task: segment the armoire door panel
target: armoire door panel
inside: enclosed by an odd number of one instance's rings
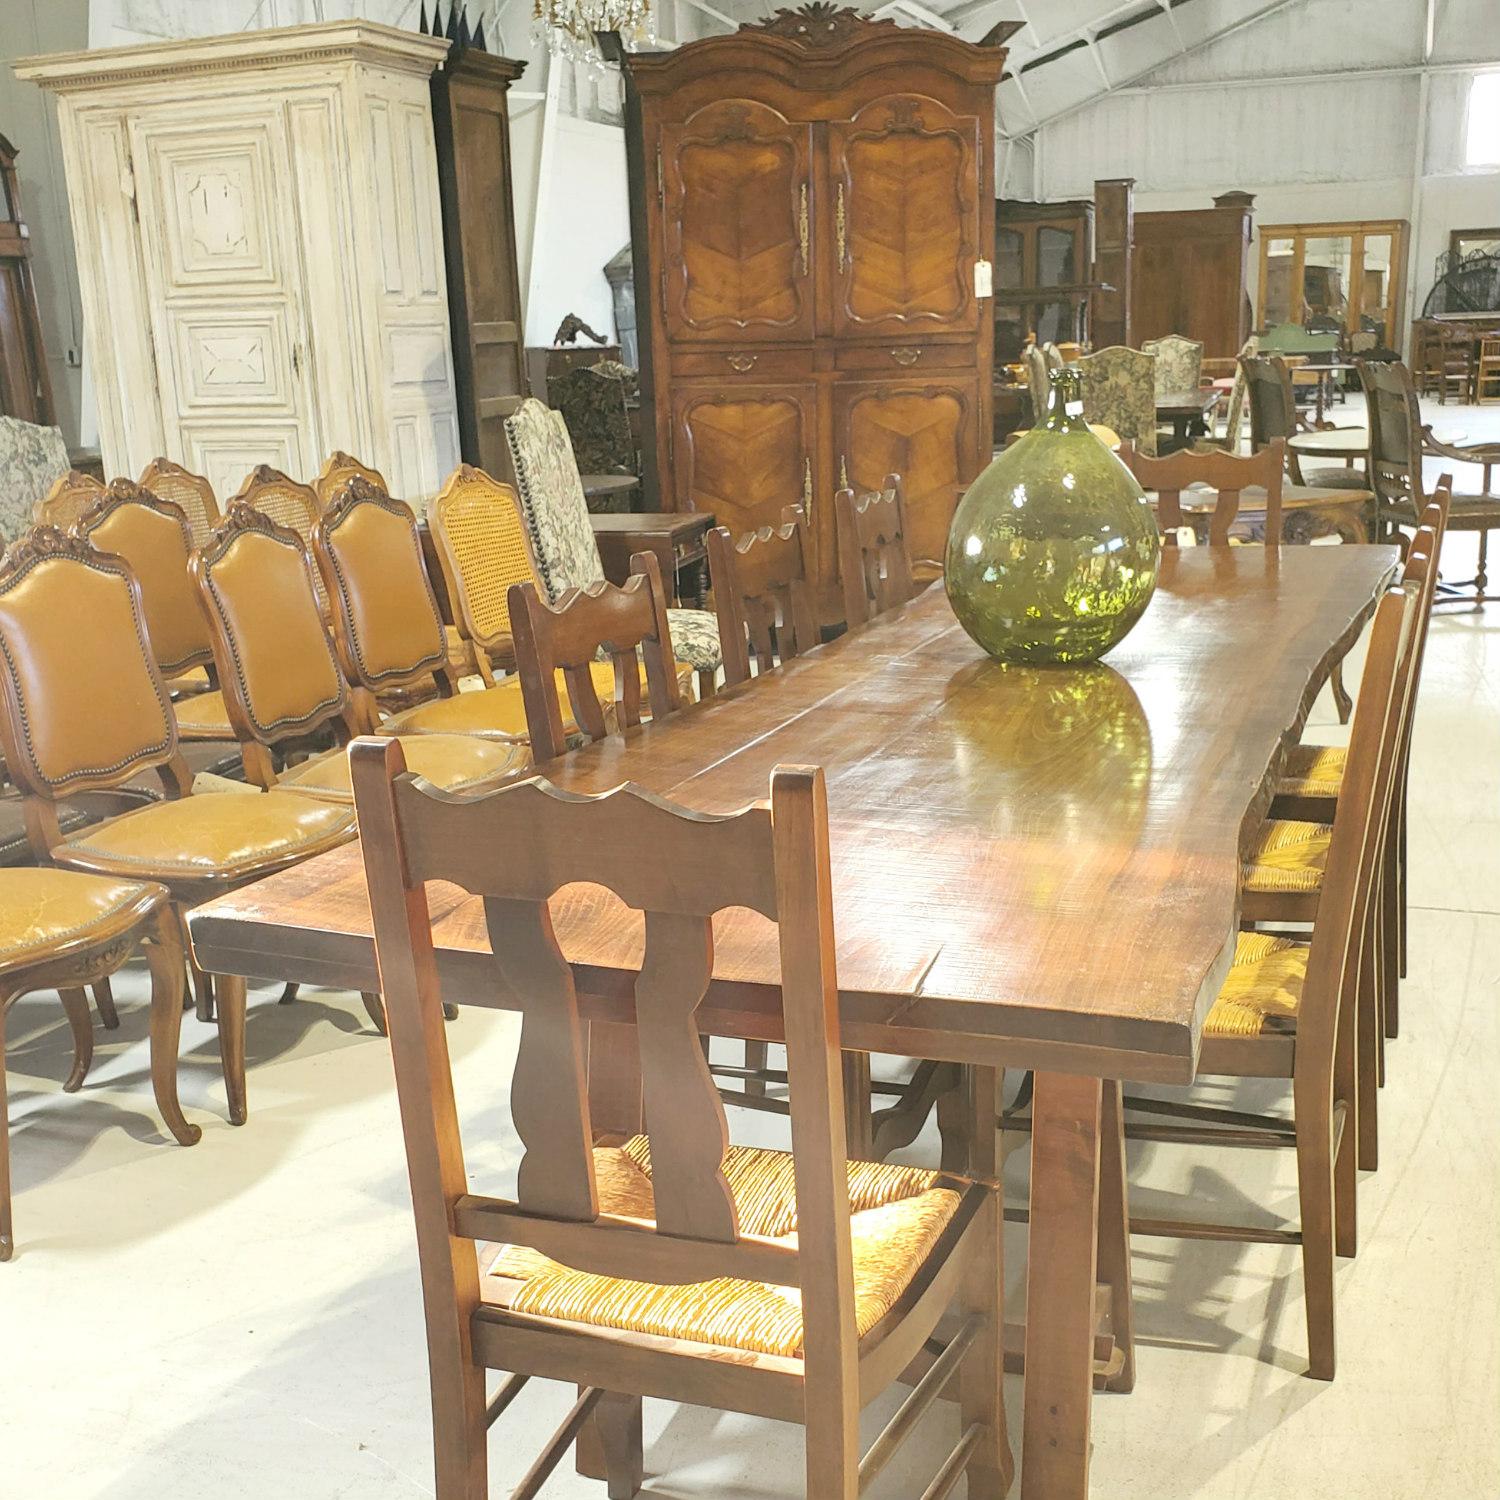
[[[813,333],[810,199],[811,127],[790,122],[772,107],[748,99],[714,101],[683,123],[662,126],[657,160],[665,254],[662,290],[667,337],[673,341],[805,339]]]
[[[976,382],[965,380],[903,383],[843,382],[834,389],[833,414],[838,483],[862,493],[879,489],[887,473],[899,474],[903,482],[908,540],[913,560],[942,560],[950,522],[961,490],[974,478],[980,463],[976,445],[981,396]]]
[[[709,512],[737,537],[760,526],[778,523],[784,506],[797,503],[812,509],[816,434],[817,387],[811,383],[785,386],[679,387],[673,400],[673,452],[678,507]]]
[[[973,277],[980,246],[978,215],[979,191],[980,121],[918,94],[882,96],[861,108],[851,120],[831,123],[827,130],[833,240],[832,326],[837,334],[891,335],[977,329],[980,318]]]

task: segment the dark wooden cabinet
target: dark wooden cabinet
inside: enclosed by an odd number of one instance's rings
[[[1016,200],[996,200],[995,359],[999,364],[1018,361],[1027,342],[1088,342],[1088,314],[1093,260],[1094,206],[1090,200],[1074,200],[1045,203]]]
[[[1212,360],[1234,359],[1250,331],[1250,305],[1246,287],[1253,198],[1244,193],[1228,193],[1216,199],[1211,209],[1136,213],[1134,217],[1134,252],[1132,261],[1131,330],[1135,344],[1176,333],[1204,342],[1204,358]]]
[[[31,241],[20,203],[18,177],[13,163],[18,151],[0,134],[0,413],[35,424],[50,425],[56,421],[31,261]]]
[[[994,98],[1005,50],[815,5],[661,54],[623,54],[632,199],[633,260],[641,342],[647,509],[711,511],[736,533],[778,521],[784,505],[801,502],[810,512],[823,621],[842,619],[832,518],[832,493],[843,482],[874,489],[890,471],[904,476],[909,531],[922,555],[939,556],[959,491],[988,462],[993,324],[981,263],[993,262]]]
[[[460,444],[463,459],[492,473],[505,473],[503,419],[516,409],[527,390],[522,315],[515,240],[507,89],[523,72],[526,65],[456,41],[444,63],[432,74],[431,87],[440,200],[442,215]]]

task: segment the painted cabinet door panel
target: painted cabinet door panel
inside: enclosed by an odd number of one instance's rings
[[[211,132],[197,112],[131,123],[130,146],[140,220],[158,227],[141,241],[167,455],[209,475],[221,497],[242,479],[227,469],[250,446],[261,454],[254,462],[283,462],[292,474],[312,472],[317,456],[305,450],[304,435],[318,430],[307,381],[301,377],[307,344],[296,290],[302,279],[293,217],[277,194],[291,174],[281,110],[251,106],[216,114]]]
[[[949,526],[961,490],[973,479],[980,465],[976,445],[981,404],[978,382],[963,376],[950,382],[937,377],[929,382],[841,382],[833,392],[833,419],[839,483],[862,493],[879,489],[886,474],[897,473],[903,480],[907,533],[913,561],[942,560]]]
[[[795,504],[811,507],[816,436],[817,387],[810,384],[679,386],[674,395],[672,443],[678,494],[696,510],[709,512],[737,538],[758,527],[778,523],[784,506]]]
[[[768,105],[732,98],[708,105],[682,124],[662,126],[658,160],[664,259],[662,292],[668,338],[674,341],[754,341],[806,339],[813,327],[809,208],[811,127],[790,122]]]
[[[978,329],[980,306],[974,294],[974,265],[979,256],[978,206],[982,198],[989,213],[993,191],[979,192],[979,120],[917,94],[885,96],[864,106],[852,119],[828,126],[828,175],[833,213],[832,321],[837,334],[910,335]]]

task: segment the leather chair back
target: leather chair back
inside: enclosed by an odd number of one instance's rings
[[[332,605],[335,634],[345,672],[356,683],[377,694],[413,685],[425,677],[448,674],[447,644],[441,614],[425,568],[415,515],[409,507],[357,476],[344,483],[314,528],[314,555]]]
[[[323,508],[314,490],[265,465],[259,465],[247,478],[233,499],[248,504],[280,525],[295,532],[306,545],[310,545],[313,529]],[[317,586],[320,607],[327,613],[329,606],[323,581],[318,577]]]
[[[101,551],[124,557],[140,586],[150,642],[163,675],[170,678],[212,660],[211,638],[187,568],[193,544],[189,521],[179,506],[125,479],[115,479],[78,521],[75,530]]]
[[[177,732],[167,688],[151,649],[140,588],[125,560],[99,551],[88,541],[42,525],[19,537],[0,566],[0,671],[0,738],[9,772],[23,788],[50,801],[80,790],[118,786],[143,770],[176,760]]]

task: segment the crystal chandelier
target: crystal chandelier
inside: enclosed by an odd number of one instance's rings
[[[546,44],[553,55],[588,67],[600,73],[606,71],[594,40],[595,32],[616,31],[630,50],[656,42],[651,0],[534,0],[533,13],[536,34]]]

